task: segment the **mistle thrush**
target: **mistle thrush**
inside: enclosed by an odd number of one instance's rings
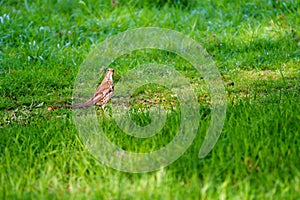
[[[81,108],[85,108],[89,107],[93,105],[97,105],[102,107],[103,110],[104,108],[113,95],[114,89],[113,79],[114,69],[110,68],[109,68],[106,73],[105,77],[99,86],[91,99],[90,99],[86,102],[79,104],[74,105],[73,108],[74,109]]]

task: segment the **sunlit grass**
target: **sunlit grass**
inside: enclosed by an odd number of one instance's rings
[[[300,81],[299,52],[300,36],[299,1],[186,1],[148,2],[144,4],[137,1],[119,1],[119,5],[111,5],[110,1],[104,2],[92,1],[58,1],[54,2],[6,1],[0,2],[0,122],[0,197],[6,199],[149,199],[298,199],[300,192],[300,161],[299,157],[300,149]],[[72,118],[72,111],[68,109],[47,110],[48,106],[58,106],[72,103],[72,92],[75,79],[80,66],[92,48],[108,37],[129,29],[149,26],[168,28],[182,32],[200,43],[213,58],[222,76],[226,90],[228,106],[225,124],[220,139],[210,154],[203,159],[198,159],[198,153],[210,123],[210,97],[203,78],[188,62],[172,53],[155,50],[139,50],[118,58],[112,65],[115,69],[115,78],[116,84],[129,70],[146,63],[158,63],[170,66],[189,79],[199,102],[201,118],[196,138],[191,146],[179,159],[169,166],[154,172],[141,174],[132,174],[117,171],[99,162],[86,150],[79,137]],[[166,88],[162,89],[155,85],[147,85],[135,93],[131,109],[133,119],[140,125],[146,125],[150,122],[147,106],[160,104],[168,110],[168,120],[163,130],[151,138],[141,139],[126,135],[119,129],[111,116],[111,109],[114,104],[110,103],[105,110],[106,116],[98,114],[98,120],[112,142],[129,151],[138,152],[148,152],[161,148],[171,140],[178,130],[180,111],[176,106],[178,102]]]

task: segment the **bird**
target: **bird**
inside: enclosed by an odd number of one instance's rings
[[[113,79],[114,70],[113,68],[109,68],[107,71],[105,76],[103,80],[99,86],[98,87],[92,98],[91,98],[87,101],[83,103],[73,105],[72,109],[86,108],[90,107],[94,105],[101,106],[103,110],[104,109],[108,102],[112,97],[114,92],[114,88]]]

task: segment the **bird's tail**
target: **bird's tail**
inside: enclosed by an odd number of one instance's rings
[[[94,103],[93,102],[91,98],[90,100],[89,100],[86,102],[78,104],[73,105],[72,108],[73,109],[87,108],[93,106]]]

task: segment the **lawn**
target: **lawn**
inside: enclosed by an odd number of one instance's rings
[[[109,1],[9,1],[0,1],[0,121],[0,199],[300,199],[300,17],[300,2],[296,0],[271,1],[267,0],[239,1],[211,0],[195,1],[176,0],[160,1],[121,1],[113,3]],[[192,64],[174,53],[156,49],[139,49],[123,55],[114,60],[109,67],[115,68],[114,83],[120,83],[125,75],[148,63],[164,64],[170,66],[189,80],[188,86],[192,88],[199,104],[199,122],[196,135],[190,147],[174,162],[163,168],[145,173],[131,173],[119,171],[104,164],[91,154],[83,143],[74,120],[73,111],[63,106],[72,104],[75,84],[82,65],[92,51],[106,39],[126,31],[143,27],[159,27],[177,31],[198,42],[207,52],[221,75],[226,92],[227,109],[225,122],[219,139],[210,153],[205,158],[197,158],[212,116],[211,97],[202,74],[196,71]],[[108,139],[126,151],[143,153],[158,150],[171,142],[179,128],[182,112],[178,107],[180,103],[172,91],[165,87],[155,84],[149,84],[139,88],[134,94],[130,105],[131,118],[139,125],[144,126],[150,123],[147,107],[163,106],[168,112],[165,125],[162,130],[153,137],[145,138],[135,138],[124,133],[114,120],[112,112],[116,105],[114,101],[110,102],[103,112],[96,107],[96,116]],[[103,77],[103,72],[99,74],[99,82]]]

